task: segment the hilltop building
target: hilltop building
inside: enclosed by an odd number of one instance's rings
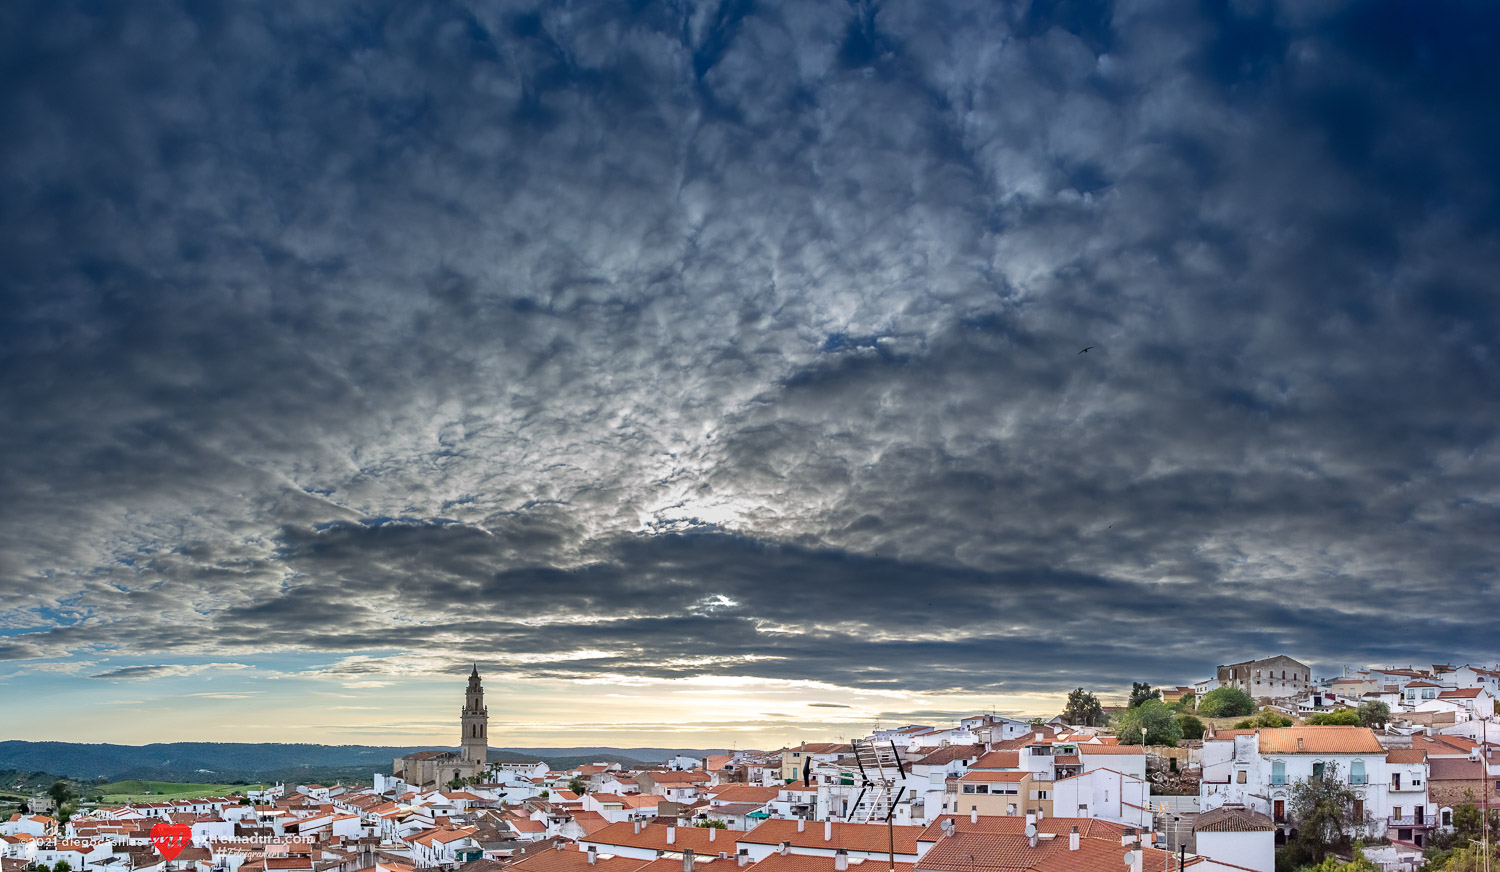
[[[393,775],[420,789],[428,790],[440,788],[456,779],[467,779],[488,771],[487,708],[484,703],[482,682],[476,664],[469,677],[464,706],[460,713],[461,739],[459,753],[448,750],[429,750],[395,758],[393,765]]]

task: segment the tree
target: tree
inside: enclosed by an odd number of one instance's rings
[[[50,867],[45,863],[40,863],[35,866],[36,872],[51,872]]]
[[[1205,726],[1202,720],[1192,714],[1180,713],[1175,717],[1183,739],[1201,739],[1205,731]]]
[[[1305,724],[1315,726],[1326,725],[1349,726],[1357,726],[1361,724],[1360,715],[1353,709],[1344,708],[1326,712],[1320,712],[1312,715],[1305,719]]]
[[[1360,847],[1356,845],[1353,850],[1353,856],[1350,862],[1346,863],[1331,855],[1324,858],[1322,862],[1311,866],[1303,866],[1299,872],[1381,872],[1381,867],[1376,865],[1365,857]]]
[[[1201,716],[1215,718],[1249,716],[1257,709],[1254,699],[1247,692],[1232,686],[1225,686],[1209,691],[1198,704],[1198,712]]]
[[[71,872],[71,865],[65,860],[59,860],[52,866],[52,872]]]
[[[54,801],[57,808],[60,809],[74,798],[74,793],[70,787],[65,781],[58,780],[49,788],[48,793]]]
[[[1161,695],[1161,691],[1152,689],[1149,683],[1139,682],[1132,682],[1132,688],[1127,707],[1134,708],[1148,700],[1154,699],[1159,700]]]
[[[587,793],[587,787],[584,781],[579,777],[573,777],[569,783],[568,789],[576,795],[581,796]]]
[[[1067,703],[1062,713],[1062,718],[1069,724],[1083,726],[1101,726],[1105,721],[1102,706],[1095,695],[1080,687],[1069,693]]]
[[[1322,862],[1331,851],[1348,848],[1357,829],[1363,829],[1367,822],[1355,813],[1356,802],[1362,797],[1340,777],[1337,763],[1330,762],[1321,777],[1316,776],[1295,782],[1291,789],[1287,811],[1299,830],[1296,839],[1304,850],[1305,855],[1315,862]]]
[[[1390,709],[1386,703],[1376,700],[1370,700],[1360,704],[1357,709],[1361,725],[1370,728],[1384,728],[1390,720]]]
[[[1278,728],[1291,727],[1294,721],[1289,717],[1284,716],[1273,709],[1268,708],[1260,710],[1254,717],[1241,720],[1235,724],[1235,729]]]
[[[1116,733],[1121,744],[1142,744],[1142,726],[1146,731],[1146,744],[1175,746],[1182,737],[1182,731],[1174,713],[1161,700],[1149,699],[1135,707],[1128,709],[1119,715],[1116,726]]]
[[[699,828],[707,828],[723,830],[727,830],[728,828],[725,822],[718,820],[703,820],[694,825]]]

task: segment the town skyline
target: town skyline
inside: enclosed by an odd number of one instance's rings
[[[491,683],[495,738],[544,746],[560,731],[600,744],[776,744],[935,713],[1054,714],[1077,686],[1119,699],[1134,682],[1191,683],[1219,663],[1286,652],[1327,676],[1347,665],[1500,663],[1500,606],[1500,225],[1498,4],[1186,0],[524,5],[338,0],[273,5],[21,3],[0,8],[0,118],[0,568],[0,738],[439,741],[456,705],[447,685],[477,662]]]

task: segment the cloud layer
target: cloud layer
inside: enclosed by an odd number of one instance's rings
[[[337,658],[344,676],[479,663],[518,680],[715,676],[817,682],[836,688],[1012,693],[1190,680],[1218,662],[1284,651],[1314,663],[1493,659],[1500,493],[1500,309],[1495,45],[1500,15],[1490,4],[1140,2],[641,5],[281,4],[274,9],[19,3],[0,10],[6,68],[0,102],[0,456],[0,658],[41,665],[88,656],[100,678],[154,677],[267,652]]]

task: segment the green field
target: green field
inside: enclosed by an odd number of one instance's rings
[[[213,784],[128,780],[88,788],[91,795],[98,792],[103,794],[103,801],[107,803],[120,803],[194,798],[208,796],[219,796],[261,788],[261,784],[243,785]]]

